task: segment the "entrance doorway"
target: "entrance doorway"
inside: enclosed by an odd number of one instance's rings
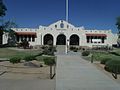
[[[56,45],[66,45],[66,36],[63,34],[61,34],[57,36],[57,40]]]
[[[50,34],[46,34],[44,37],[44,45],[53,45],[53,36]]]
[[[71,36],[70,39],[70,45],[79,45],[79,36],[75,34]]]

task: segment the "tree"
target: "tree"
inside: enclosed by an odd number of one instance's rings
[[[0,44],[2,44],[2,38],[3,32],[3,28],[4,27],[0,26]]]
[[[116,18],[118,19],[117,20],[116,25],[118,30],[118,34],[120,34],[120,16]]]
[[[0,0],[0,17],[2,17],[6,15],[6,13],[7,9],[2,0]]]
[[[1,17],[5,16],[6,12],[7,9],[2,0],[0,0],[0,17]],[[4,26],[0,25],[0,44],[2,44],[2,39],[3,31],[3,27]]]
[[[116,24],[118,31],[118,44],[120,47],[120,15],[118,18],[117,16],[117,20]]]
[[[7,21],[2,25],[4,26],[2,26],[4,31],[7,32],[8,32],[8,45],[13,46],[16,44],[16,38],[15,31],[14,31],[11,29],[17,27],[17,25],[12,21]]]
[[[45,57],[44,59],[44,63],[49,66],[50,66],[50,79],[52,79],[54,77],[55,73],[55,68],[54,70],[54,74],[52,74],[52,66],[54,65],[55,67],[56,61],[55,63],[55,58],[51,57]]]

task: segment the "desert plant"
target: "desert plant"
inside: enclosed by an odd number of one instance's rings
[[[16,64],[14,63],[20,63],[21,58],[16,56],[17,57],[11,57],[10,59],[10,63]]]
[[[88,56],[90,53],[90,51],[83,51],[82,54],[82,56]]]

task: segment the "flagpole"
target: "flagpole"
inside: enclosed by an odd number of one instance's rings
[[[66,20],[68,23],[68,17],[69,9],[68,11],[69,7],[68,3],[69,5],[68,0],[66,0]]]
[[[68,19],[69,15],[68,17],[69,12],[69,8],[68,3],[69,5],[68,0],[66,0],[66,22],[68,22]],[[66,37],[66,48],[65,53],[68,54],[68,39]]]

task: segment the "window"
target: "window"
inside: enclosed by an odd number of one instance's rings
[[[67,28],[69,28],[69,25],[67,25]]]
[[[55,28],[57,28],[57,25],[55,25]]]
[[[32,42],[35,42],[35,36],[32,36]]]
[[[60,25],[60,28],[64,28],[64,24],[62,22]]]

